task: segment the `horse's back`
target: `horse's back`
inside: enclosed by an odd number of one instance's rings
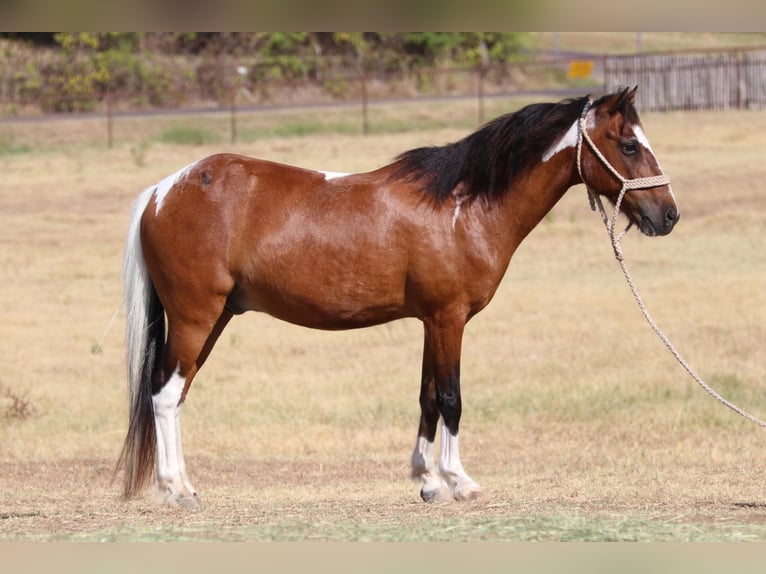
[[[353,174],[345,177],[329,176],[325,173],[234,154],[217,154],[198,161],[176,174],[170,186],[149,205],[144,215],[145,234],[154,249],[155,268],[165,275],[177,275],[201,283],[212,281],[217,291],[227,290],[227,306],[234,314],[256,309],[297,324],[328,329],[361,327],[411,315],[405,304],[409,239],[406,220],[397,213],[407,208],[381,183],[381,174]]]

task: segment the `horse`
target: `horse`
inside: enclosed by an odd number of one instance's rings
[[[680,217],[675,197],[643,130],[635,105],[635,86],[594,98],[588,96],[527,106],[492,120],[458,142],[406,151],[388,165],[366,173],[322,172],[229,153],[214,154],[191,164],[143,191],[133,205],[124,256],[124,279],[126,295],[126,347],[130,402],[128,429],[115,471],[124,471],[122,499],[138,496],[151,482],[168,505],[196,506],[202,503],[187,474],[181,442],[181,410],[192,382],[230,319],[247,311],[261,312],[299,326],[327,330],[362,328],[408,317],[418,318],[424,326],[419,424],[410,468],[424,501],[473,499],[483,492],[461,464],[458,439],[461,414],[460,358],[464,326],[491,301],[518,246],[571,186],[584,183],[590,192],[611,202],[646,236],[668,235]],[[441,421],[440,447],[436,464],[435,439]]]

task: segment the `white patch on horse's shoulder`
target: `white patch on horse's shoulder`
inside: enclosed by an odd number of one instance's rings
[[[156,206],[156,213],[159,213],[160,209],[165,198],[169,191],[197,162],[193,162],[173,174],[166,177],[158,183],[154,189]]]
[[[350,175],[349,173],[329,171],[326,171],[320,170],[319,173],[322,173],[325,177],[326,180],[329,180],[337,178],[344,177]]]
[[[460,214],[462,204],[465,199],[465,196],[457,196],[455,199],[455,207],[452,219],[452,227],[453,231],[455,231],[458,218]]]
[[[570,127],[565,134],[554,143],[545,153],[542,158],[543,162],[546,162],[559,152],[570,147],[574,147],[577,145],[579,126],[576,120]]]

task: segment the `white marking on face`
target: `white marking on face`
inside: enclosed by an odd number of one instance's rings
[[[644,131],[639,125],[634,125],[633,128],[634,135],[639,142],[653,157],[661,173],[664,173]],[[677,210],[677,202],[674,194],[671,185],[668,185],[668,190],[671,197],[672,198]]]
[[[197,162],[195,162],[166,177],[158,183],[155,189],[156,215],[158,213],[166,196],[170,190]]]
[[[339,172],[328,171],[324,171],[320,170],[319,172],[323,174],[324,175],[326,180],[329,180],[337,178],[344,177],[350,175],[349,173]]]
[[[636,138],[644,147],[654,155],[654,153],[650,144],[647,137],[641,127],[637,125],[633,125],[633,131]]]

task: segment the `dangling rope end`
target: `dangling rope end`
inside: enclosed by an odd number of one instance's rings
[[[589,201],[591,210],[595,212],[597,210],[596,199],[596,198],[595,194],[591,188],[586,186]]]

